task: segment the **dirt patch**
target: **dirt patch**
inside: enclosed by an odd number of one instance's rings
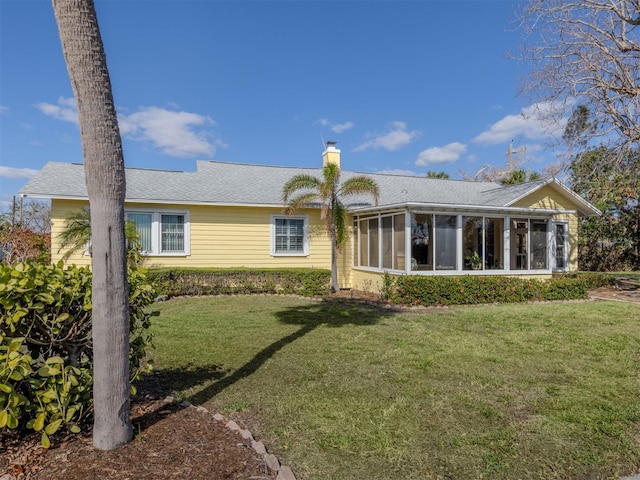
[[[602,299],[607,300],[622,301],[640,304],[640,289],[635,289],[627,288],[623,289],[615,287],[600,287],[589,291],[589,297],[596,299]]]
[[[176,404],[167,404],[158,399],[145,398],[134,403],[131,410],[134,429],[134,440],[127,445],[112,451],[100,451],[93,448],[90,433],[62,438],[55,437],[56,444],[48,451],[40,446],[40,435],[34,434],[22,437],[7,435],[0,437],[0,478],[17,479],[58,479],[75,480],[96,479],[113,480],[132,479],[147,480],[163,478],[172,479],[276,479],[276,473],[270,470],[262,458],[241,435],[225,427],[224,422],[217,422],[210,413],[197,411],[194,407],[181,407]]]

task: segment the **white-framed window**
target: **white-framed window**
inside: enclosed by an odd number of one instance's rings
[[[271,255],[276,256],[307,256],[309,253],[309,238],[308,215],[271,215]]]
[[[161,210],[155,211],[149,210],[125,209],[127,219],[135,223],[141,246],[144,255],[161,256],[183,256],[190,255],[190,228],[189,211],[169,210]]]

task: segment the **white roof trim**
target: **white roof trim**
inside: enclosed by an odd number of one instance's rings
[[[148,199],[127,199],[124,201],[125,205],[134,203],[137,204],[148,204],[179,205],[212,206],[248,207],[252,206],[256,207],[277,208],[285,208],[285,204],[261,204],[239,203],[198,202],[196,201],[187,201]],[[20,197],[25,197],[62,200],[89,201],[88,197],[84,196],[72,196],[50,195],[41,195],[21,194]]]
[[[448,211],[477,211],[501,213],[519,213],[547,215],[566,214],[575,214],[576,210],[552,209],[529,208],[523,207],[510,207],[479,205],[459,205],[432,203],[405,202],[391,205],[386,205],[375,207],[365,207],[349,210],[352,215],[381,212],[381,211],[396,210],[409,208],[414,210],[422,208],[431,210]]]

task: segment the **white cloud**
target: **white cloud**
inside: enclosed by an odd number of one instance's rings
[[[367,140],[355,148],[354,151],[358,152],[371,148],[375,149],[382,148],[391,151],[397,150],[402,147],[410,143],[413,139],[417,138],[420,134],[418,130],[407,131],[407,126],[405,122],[395,121],[388,125],[388,131],[385,133],[379,133],[369,134]]]
[[[173,110],[157,107],[143,107],[136,112],[129,114],[122,113],[117,116],[121,135],[129,140],[149,142],[161,150],[166,155],[177,157],[191,157],[195,156],[212,157],[215,153],[217,147],[227,147],[224,143],[218,139],[211,140],[213,134],[205,128],[214,126],[215,122],[209,117],[195,113]],[[41,103],[35,105],[41,112],[56,119],[78,124],[78,118],[74,98],[59,97],[57,104]]]
[[[169,110],[157,107],[144,107],[137,112],[127,115],[119,115],[119,122],[120,130],[122,135],[133,140],[142,141],[148,141],[168,155],[178,157],[206,156],[210,157],[214,155],[217,146],[223,147],[227,146],[219,140],[213,141],[208,140],[209,134],[203,131],[196,131],[198,127],[214,126],[215,122],[209,117],[189,112]]]
[[[78,118],[74,98],[70,98],[58,97],[57,104],[39,103],[35,105],[41,112],[56,119],[73,123],[78,124]]]
[[[38,170],[27,168],[20,168],[0,166],[0,177],[5,178],[10,178],[14,179],[23,178],[31,178],[35,176],[38,172]]]
[[[0,114],[5,115],[5,114],[8,115],[10,111],[8,106],[0,105]]]
[[[523,108],[519,114],[515,115],[508,115],[492,125],[489,129],[476,136],[473,140],[474,142],[487,145],[493,145],[508,142],[519,136],[522,136],[528,139],[542,139],[562,135],[566,124],[567,118],[558,118],[558,106],[552,103],[547,103],[534,104]]]
[[[339,124],[332,123],[328,118],[322,118],[317,121],[317,123],[323,126],[329,127],[331,131],[338,134],[353,128],[355,124],[353,122],[349,121]]]
[[[440,147],[431,147],[419,153],[418,157],[415,164],[421,166],[426,166],[436,164],[443,164],[452,163],[458,160],[463,153],[465,153],[467,146],[459,142],[454,142]]]
[[[335,133],[341,133],[350,129],[354,126],[354,122],[347,122],[340,124],[336,124],[331,127],[331,130]]]

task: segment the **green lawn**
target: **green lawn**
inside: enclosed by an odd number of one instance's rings
[[[154,326],[156,371],[169,382],[178,396],[229,415],[249,415],[257,422],[254,432],[303,479],[582,479],[611,478],[640,471],[640,306],[615,302],[586,302],[464,307],[406,313],[291,297],[240,296],[172,300],[157,306],[162,311]]]

